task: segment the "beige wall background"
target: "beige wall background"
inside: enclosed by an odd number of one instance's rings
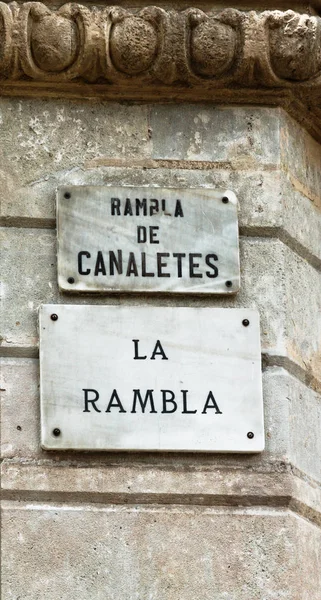
[[[1,97],[0,106],[1,231],[3,252],[2,381],[2,588],[3,600],[89,600],[195,600],[319,600],[321,591],[321,491],[321,359],[320,352],[321,330],[321,146],[280,108],[202,104],[138,104]],[[45,452],[39,445],[39,378],[37,313],[40,303],[89,303],[168,306],[255,307],[260,311],[266,440],[266,450],[258,455]],[[61,184],[230,187],[239,198],[241,270],[241,292],[234,298],[111,295],[97,298],[62,295],[57,288],[56,263],[55,188]]]

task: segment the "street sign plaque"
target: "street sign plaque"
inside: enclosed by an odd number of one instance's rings
[[[42,446],[47,449],[237,452],[258,452],[263,450],[264,444],[259,318],[256,310],[142,306],[43,305],[40,310],[41,425]]]
[[[237,206],[237,200],[233,191],[202,188],[194,189],[109,187],[105,186],[71,186],[59,188],[57,196],[58,246],[58,280],[60,289],[69,292],[107,293],[114,292],[148,292],[214,294],[235,294],[240,288],[240,278]]]

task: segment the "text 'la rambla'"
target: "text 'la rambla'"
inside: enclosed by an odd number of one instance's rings
[[[188,396],[189,390],[184,389],[180,390],[181,398],[173,390],[167,389],[159,389],[159,399],[155,398],[154,389],[148,389],[143,392],[138,388],[133,390],[129,397],[123,398],[117,389],[113,389],[108,395],[108,400],[101,398],[101,394],[98,390],[91,388],[83,388],[84,413],[94,412],[99,413],[103,412],[108,413],[114,412],[123,413],[154,413],[171,414],[178,411],[184,414],[196,414],[199,410],[190,406]],[[209,409],[214,409],[214,414],[222,414],[211,389],[209,390],[202,401],[200,413],[206,415]],[[151,353],[150,360],[154,360],[159,357],[162,360],[169,360],[160,341],[157,339],[153,352]],[[145,360],[148,358],[146,354],[140,352],[139,345],[139,339],[133,339],[134,347],[134,360]],[[156,406],[161,409],[157,410]]]

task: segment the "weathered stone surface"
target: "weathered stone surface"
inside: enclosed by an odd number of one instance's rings
[[[184,11],[155,7],[144,7],[135,11],[113,6],[88,7],[76,3],[66,4],[53,11],[43,3],[29,2],[20,6],[12,2],[0,5],[1,56],[0,71],[4,84],[1,91],[5,94],[30,93],[38,89],[57,95],[70,92],[76,96],[98,96],[148,99],[158,97],[185,100],[201,96],[205,99],[247,103],[252,100],[283,105],[299,119],[303,109],[305,126],[317,137],[321,136],[319,101],[321,62],[320,50],[321,28],[319,17],[290,10],[241,11],[234,8],[212,7],[206,11],[187,6]]]
[[[280,239],[284,239],[293,249],[319,269],[321,265],[321,210],[312,202],[310,198],[299,192],[291,182],[289,178],[286,174],[282,174],[280,183],[282,202],[281,230],[279,234]],[[291,236],[291,241],[286,237]]]
[[[39,390],[39,361],[32,359],[9,359],[1,358],[1,365],[1,458],[7,458],[19,457],[24,458],[40,455],[40,413]]]
[[[69,171],[53,171],[51,176],[39,181],[31,186],[20,187],[20,181],[13,179],[11,189],[4,189],[2,200],[2,216],[4,221],[13,219],[17,224],[26,222],[32,226],[45,225],[49,222],[53,227],[55,216],[55,190],[58,185],[125,185],[164,186],[188,188],[201,186],[231,189],[235,191],[239,199],[239,219],[241,227],[245,227],[248,235],[253,231],[253,235],[270,235],[281,236],[280,228],[299,241],[312,255],[321,257],[320,228],[321,214],[305,196],[293,190],[291,183],[278,171],[267,172],[241,171],[222,169],[197,170],[157,168],[113,167],[84,168],[76,166]],[[7,173],[10,169],[10,164],[6,164]]]
[[[289,356],[292,360],[321,381],[321,280],[320,273],[295,254],[286,249],[285,255],[284,270],[286,275],[283,304],[287,307],[284,340],[285,342],[284,355]]]
[[[279,172],[231,171],[224,169],[216,169],[215,164],[209,170],[180,168],[162,168],[156,161],[152,168],[149,161],[142,160],[140,165],[135,167],[130,159],[125,161],[127,166],[97,166],[83,165],[75,156],[75,164],[67,171],[53,169],[50,176],[44,179],[40,178],[37,182],[29,186],[16,178],[12,177],[12,188],[4,188],[1,209],[3,221],[9,220],[20,223],[28,219],[27,224],[31,226],[35,224],[45,224],[49,221],[54,227],[55,211],[55,190],[58,185],[75,185],[140,186],[173,187],[186,188],[203,186],[208,187],[231,189],[239,196],[239,216],[241,225],[248,225],[262,227],[276,227],[282,225],[281,214],[281,205],[280,176]],[[5,163],[6,171],[10,176],[11,165],[9,161]],[[300,215],[300,202],[296,208]],[[305,209],[304,214],[308,219],[308,213]],[[311,241],[312,248],[316,253],[316,249]],[[303,242],[308,243],[309,237]],[[145,168],[144,164],[150,165]]]
[[[151,504],[158,505],[173,504],[201,506],[271,506],[288,507],[312,522],[320,525],[321,491],[317,484],[311,480],[307,483],[300,477],[293,475],[290,468],[282,468],[282,463],[271,463],[267,465],[252,465],[246,456],[243,464],[223,464],[224,456],[218,458],[212,457],[214,464],[207,462],[202,455],[180,456],[181,460],[174,460],[172,455],[158,455],[158,462],[133,460],[132,455],[123,460],[109,461],[109,454],[104,454],[106,460],[94,463],[89,454],[87,462],[71,461],[71,453],[67,460],[56,458],[51,463],[47,460],[36,463],[29,461],[4,461],[1,468],[3,498],[44,502],[74,502],[111,503],[120,505]]]
[[[274,367],[266,370],[263,374],[263,389],[264,395],[265,417],[266,449],[277,458],[283,459],[312,478],[321,482],[321,464],[320,460],[321,446],[321,441],[319,433],[321,425],[321,396],[306,386],[282,368]]]
[[[18,7],[13,3],[1,6],[2,28],[7,34],[2,43],[3,56],[0,66],[2,76],[9,79],[26,75],[35,80],[61,82],[74,80],[78,78],[93,82],[101,78],[108,80],[121,79],[122,71],[131,76],[147,72],[147,79],[152,82],[159,79],[165,83],[184,80],[194,83],[210,78],[215,87],[233,82],[240,86],[257,82],[272,87],[277,83],[296,89],[296,83],[309,82],[310,87],[318,87],[319,82],[312,79],[321,71],[321,59],[319,54],[320,34],[320,18],[290,11],[243,12],[232,8],[206,13],[196,8],[189,8],[182,13],[155,7],[144,8],[138,13],[118,7],[109,6],[95,10],[75,3],[63,5],[59,10],[51,11],[44,3],[31,2],[26,6]],[[16,49],[20,49],[18,61],[14,68],[12,54]],[[260,74],[249,68],[252,60],[258,64]],[[188,38],[191,46],[182,53],[184,43]],[[164,64],[171,55],[171,66]]]
[[[288,11],[281,16],[280,14],[271,15],[270,40],[270,51],[271,63],[276,73],[281,79],[285,79],[297,81],[307,79],[316,75],[321,69],[321,55],[319,50],[321,42],[321,29],[319,20],[314,21],[306,18],[306,15],[293,14],[293,11]]]
[[[143,19],[128,15],[128,16],[122,19],[121,16],[115,18],[115,23],[111,29],[110,44],[111,59],[114,66],[119,71],[130,75],[139,74],[147,70],[155,60],[158,48],[159,42],[156,29],[153,23]]]
[[[295,124],[277,109],[226,108],[220,109],[204,106],[187,105],[187,116],[182,120],[180,107],[165,106],[140,108],[101,103],[92,105],[66,102],[24,100],[23,107],[20,101],[1,98],[0,105],[2,114],[1,133],[6,143],[0,149],[2,170],[0,174],[2,189],[1,215],[4,222],[33,226],[53,226],[55,215],[55,190],[58,185],[142,185],[183,187],[224,187],[234,190],[239,199],[240,226],[246,228],[246,235],[275,235],[319,266],[321,255],[321,214],[313,203],[317,189],[318,164],[312,169],[317,154],[316,149],[307,158],[312,179],[308,177],[308,171],[292,169],[286,148],[279,146],[279,130],[287,131],[288,124],[293,128]],[[155,117],[159,130],[148,125],[149,109],[165,119]],[[196,160],[189,160],[189,150],[192,145],[198,154],[193,155]],[[166,158],[151,159],[153,145],[155,154]],[[231,121],[233,125],[233,140],[229,129]],[[303,150],[306,157],[310,147],[306,145]],[[273,133],[270,142],[266,143],[271,129]],[[64,134],[73,142],[65,143]],[[280,160],[285,170],[284,174],[280,169]],[[168,129],[172,137],[167,141]],[[197,148],[193,146],[197,139]]]
[[[312,373],[320,380],[320,368],[319,364],[320,350],[320,324],[321,280],[318,272],[303,259],[299,257],[280,242],[272,240],[248,239],[242,243],[241,264],[243,268],[243,287],[236,300],[236,304],[244,304],[244,306],[259,307],[261,317],[262,351],[272,355],[290,358],[296,364]],[[313,292],[310,298],[309,310],[306,310],[306,301],[312,288]]]
[[[81,182],[84,166],[88,161],[102,157],[126,156],[126,160],[138,155],[142,158],[149,156],[150,141],[148,135],[147,107],[137,106],[125,106],[109,103],[82,104],[47,100],[22,100],[0,98],[0,132],[2,143],[0,149],[0,183],[2,191],[1,215],[8,216],[19,213],[22,217],[51,218],[55,217],[54,194],[57,184],[68,183],[72,180]]]
[[[320,572],[320,522],[320,397],[313,391],[320,376],[320,241],[321,147],[304,131],[304,127],[321,140],[320,85],[320,19],[307,4],[282,0],[282,5],[310,15],[275,10],[276,4],[264,1],[273,11],[256,12],[253,0],[243,2],[241,11],[208,5],[205,12],[185,6],[141,9],[88,5],[66,5],[57,10],[39,3],[0,4],[0,95],[41,95],[49,100],[0,100],[1,121],[0,176],[3,223],[10,226],[4,232],[4,298],[2,382],[2,482],[4,499],[2,596],[6,599],[96,599],[185,600],[320,600]],[[191,298],[191,306],[238,306],[260,308],[262,328],[266,451],[259,456],[193,454],[46,452],[39,448],[39,367],[37,357],[37,306],[43,302],[183,306],[186,298],[160,297],[79,297],[59,295],[56,286],[54,189],[61,184],[191,186],[224,187],[234,190],[240,200],[242,291],[236,299]],[[141,106],[116,104],[121,99],[145,101]],[[283,109],[298,120],[300,125],[284,114]]]
[[[293,467],[280,462],[255,464],[248,456],[244,455],[244,462],[238,461],[239,455],[229,462],[226,455],[212,456],[207,462],[208,455],[190,455],[148,454],[147,459],[145,454],[116,455],[112,460],[109,453],[104,453],[103,459],[93,461],[91,455],[68,454],[64,453],[60,460],[58,454],[53,461],[3,461],[1,468],[3,499],[52,503],[62,502],[104,504],[114,504],[126,506],[141,504],[195,506],[258,507],[281,507],[290,509],[317,525],[321,526],[321,493],[320,486],[312,480],[305,481],[302,477],[293,474]]]
[[[278,160],[278,145],[279,111],[274,109],[254,109],[255,121],[252,109],[232,108],[221,110],[204,106],[199,109],[190,105],[186,106],[186,118],[182,121],[182,108],[169,106],[151,107],[125,107],[119,104],[101,103],[95,104],[63,102],[52,100],[12,100],[0,98],[1,121],[0,128],[3,144],[0,150],[1,165],[2,209],[3,216],[54,218],[54,192],[57,185],[67,184],[112,183],[114,176],[128,185],[152,183],[159,185],[169,185],[168,177],[175,183],[184,185],[184,176],[188,185],[194,178],[205,177],[209,185],[215,179],[217,167],[230,170],[230,177],[240,185],[243,177],[238,174],[239,166],[244,170],[270,161],[274,166]],[[163,145],[163,154],[167,157],[189,159],[184,150],[168,152],[175,138],[180,145],[189,133],[191,125],[194,129],[191,144],[195,136],[198,141],[198,155],[194,155],[197,161],[206,158],[210,172],[204,171],[200,162],[186,164],[186,169],[194,168],[195,175],[188,173],[182,164],[170,164],[159,174],[160,161],[154,162],[150,171],[145,171],[154,146],[154,156],[161,156],[159,145]],[[160,126],[160,131],[153,129],[148,117],[149,110],[160,111],[163,116],[169,111],[173,128],[176,119],[181,126],[172,133],[172,139],[165,141],[168,133],[167,119],[159,119],[155,125]],[[266,136],[273,131],[269,149],[264,150],[265,143],[260,139],[260,128],[264,122]],[[230,120],[233,124],[236,151],[231,150]],[[213,134],[221,139],[213,147]],[[123,162],[123,168],[118,170],[114,166]],[[222,165],[213,165],[213,171],[210,162],[222,162]],[[255,130],[251,137],[248,126]],[[262,171],[261,177],[270,175]],[[176,175],[170,175],[173,168]]]
[[[191,33],[191,60],[198,75],[212,77],[216,75],[221,75],[231,67],[235,59],[236,52],[239,45],[239,39],[236,31],[230,24],[217,21],[215,18],[203,19],[199,10],[197,14],[193,15],[192,21],[194,26]]]
[[[320,380],[319,347],[320,341],[318,320],[320,313],[321,293],[317,293],[321,286],[320,278],[318,272],[279,241],[274,240],[243,238],[241,242],[241,292],[234,298],[196,298],[191,300],[194,306],[222,306],[258,308],[261,316],[262,351],[267,353],[289,358]],[[134,305],[142,303],[140,297],[109,296],[103,299],[92,297],[62,296],[57,294],[56,284],[55,231],[4,228],[2,231],[5,263],[4,282],[4,306],[6,317],[3,327],[3,346],[7,348],[36,346],[38,342],[37,327],[37,309],[41,303],[56,303],[60,301],[71,303],[94,303],[103,302],[107,304],[127,303]],[[144,303],[170,305],[173,301],[169,295],[160,299],[146,298]],[[304,308],[311,289],[315,290],[311,297],[309,312]],[[185,298],[175,299],[176,305],[189,305]],[[21,273],[24,281],[23,291],[21,287]]]
[[[119,600],[138,597],[144,600],[153,597],[163,600],[180,597],[188,600],[196,597],[204,600],[228,598],[232,600],[279,600],[282,596],[292,600],[318,600],[320,576],[317,563],[320,540],[320,530],[306,521],[280,509],[229,509],[190,507],[97,507],[86,505],[74,507],[57,505],[43,507],[37,504],[5,503],[3,518],[5,533],[3,541],[3,593],[5,597],[20,596],[27,600],[42,600],[45,595],[53,600],[75,598],[87,600],[89,596],[101,600],[106,597]],[[306,560],[302,561],[303,552]]]
[[[75,61],[77,53],[78,32],[75,22],[55,14],[45,16],[41,15],[37,15],[32,24],[30,35],[30,44],[34,61],[37,67],[44,71],[49,71],[59,72],[69,67]]]
[[[4,274],[4,307],[7,312],[4,328],[4,345],[31,346],[38,344],[37,327],[37,310],[40,303],[56,303],[58,299],[56,287],[55,232],[42,230],[24,230],[10,228],[2,230],[4,253],[8,253],[7,270]],[[233,299],[225,298],[215,300],[211,298],[198,298],[191,301],[195,306],[246,306],[255,308],[259,304],[262,309],[263,349],[278,347],[282,350],[282,333],[285,321],[285,308],[282,304],[285,274],[283,270],[285,248],[280,242],[274,241],[245,239],[242,243],[241,261],[243,280],[241,292]],[[135,305],[141,303],[140,297],[107,297],[103,299],[90,296],[90,302],[98,303],[103,302],[109,304],[122,303]],[[63,301],[69,303],[89,303],[88,296],[64,296]],[[172,298],[168,296],[156,300],[150,297],[146,298],[145,302],[152,303],[172,304]],[[185,298],[175,299],[176,304],[184,305],[188,304]],[[21,273],[23,274],[24,285],[21,291]],[[263,271],[264,275],[258,275]]]
[[[299,125],[291,118],[284,116],[280,134],[280,143],[281,163],[286,172],[288,172],[290,180],[295,188],[304,193],[315,205],[319,210],[321,207],[321,154],[320,145]]]
[[[55,232],[43,230],[9,228],[0,230],[2,252],[3,276],[3,296],[4,318],[2,324],[2,344],[8,348],[15,346],[33,346],[38,343],[37,324],[37,314],[39,305],[44,302],[45,297],[50,304],[57,296],[56,269]]]
[[[39,181],[30,187],[20,188],[17,179],[18,189],[13,185],[11,190],[5,189],[2,201],[2,214],[3,222],[9,221],[19,224],[34,226],[55,226],[55,189],[60,183],[71,185],[124,185],[165,186],[186,188],[203,186],[208,187],[234,189],[239,199],[239,219],[241,230],[249,236],[276,236],[319,267],[321,256],[321,214],[305,196],[294,190],[286,176],[278,171],[265,172],[243,171],[230,171],[223,169],[195,170],[158,168],[116,167],[112,166],[86,169],[79,167],[63,172],[54,170],[51,176]]]
[[[286,398],[290,398],[289,414],[288,418],[290,423],[290,436],[289,453],[292,464],[305,473],[321,482],[321,438],[320,434],[321,426],[321,395],[307,390],[304,385],[297,384],[293,377],[288,379],[288,389]]]
[[[62,5],[58,10],[51,10],[43,3],[29,2],[19,7],[14,3],[2,4],[0,25],[2,33],[0,72],[5,84],[1,90],[3,94],[31,94],[40,87],[41,93],[48,92],[59,97],[63,93],[71,93],[77,97],[90,96],[150,99],[160,97],[181,100],[200,98],[218,102],[247,103],[252,100],[283,105],[317,137],[321,138],[320,111],[318,105],[321,63],[319,48],[321,34],[320,18],[291,10],[253,11],[242,11],[232,8],[218,10],[218,7],[206,12],[190,7],[183,11],[168,10],[158,7],[144,7],[139,12],[117,7],[88,7],[75,3]]]
[[[279,161],[279,124],[280,114],[278,110],[266,108],[224,108],[202,105],[186,105],[183,111],[175,105],[152,106],[150,118],[153,145],[152,156],[156,159],[182,159],[198,161],[209,161],[220,162],[228,166],[232,164],[235,169],[254,168],[277,165]]]
[[[273,461],[284,461],[315,479],[321,481],[321,474],[319,456],[320,446],[319,426],[321,417],[320,396],[281,368],[274,367],[266,370],[263,374],[263,391],[265,419],[266,448],[262,456],[252,457],[248,456],[236,457],[211,456],[210,463],[214,469],[225,464],[232,464],[241,466],[265,464],[265,469],[273,468]],[[39,365],[37,360],[7,358],[2,360],[2,408],[1,447],[2,457],[10,459],[17,458],[29,459],[39,457],[56,460],[66,460],[66,454],[48,453],[40,449],[39,380]],[[152,466],[156,460],[151,458],[151,454],[139,457],[127,454],[119,461],[115,454],[104,453],[104,464],[127,464],[129,468],[138,463]],[[180,463],[185,466],[195,464],[196,458],[181,456]],[[100,458],[96,454],[86,457],[87,465],[100,462]],[[177,460],[176,454],[173,458],[156,459],[164,466]],[[208,460],[205,455],[196,459],[199,466],[208,464]],[[83,479],[78,490],[86,491],[86,483]],[[90,490],[99,492],[99,483],[95,489],[94,478]],[[27,478],[31,486],[33,477],[30,473]],[[67,456],[74,462],[73,453]],[[177,488],[177,481],[173,486]]]

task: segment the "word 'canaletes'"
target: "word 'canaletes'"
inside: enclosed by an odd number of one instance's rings
[[[78,273],[85,276],[92,273],[95,276],[113,276],[118,274],[128,277],[156,277],[160,278],[189,276],[191,278],[217,278],[219,271],[215,262],[218,261],[218,256],[214,253],[207,254],[204,256],[200,253],[194,253],[176,252],[172,253],[160,252],[150,255],[145,252],[126,252],[119,249],[115,251],[108,251],[104,253],[100,250],[93,255],[89,251],[83,250],[78,253]]]

